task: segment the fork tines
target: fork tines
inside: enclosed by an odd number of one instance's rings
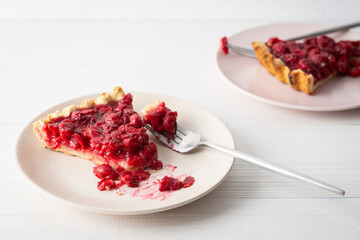
[[[176,142],[174,143],[178,144],[182,141],[184,136],[186,136],[186,134],[182,131],[178,129],[177,130],[175,134],[176,135],[170,135],[169,133],[165,132],[159,132],[155,130],[149,125],[146,124],[145,127],[156,136],[159,137],[158,135],[162,135],[163,137],[167,138],[168,142],[171,141]]]

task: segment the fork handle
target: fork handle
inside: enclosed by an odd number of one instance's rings
[[[325,190],[344,196],[346,192],[343,190],[323,182],[290,169],[281,166],[271,162],[266,161],[245,153],[228,148],[213,143],[207,142],[201,142],[200,145],[204,145],[212,148],[237,158],[239,158],[247,162],[260,167],[269,171],[300,181],[310,184],[314,185]]]
[[[310,33],[303,35],[286,39],[288,41],[294,40],[305,39],[305,38],[314,36],[323,35],[330,33],[336,32],[338,31],[347,30],[356,27],[360,26],[360,22],[355,22],[357,23],[348,24],[341,26],[331,28],[311,33]]]

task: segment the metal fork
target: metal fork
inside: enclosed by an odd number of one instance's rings
[[[197,147],[202,146],[206,146],[240,159],[252,164],[260,167],[269,171],[300,181],[317,186],[318,187],[337,194],[341,195],[345,195],[345,191],[331,185],[290,169],[281,166],[274,163],[263,160],[245,153],[221,146],[217,144],[205,141],[201,141],[201,136],[198,134],[191,131],[190,130],[178,125],[177,130],[175,136],[171,136],[167,134],[159,132],[155,130],[148,125],[144,126],[164,144],[173,150],[180,153],[186,153]]]
[[[354,23],[336,27],[315,32],[299,36],[287,39],[285,40],[287,41],[303,39],[308,37],[322,35],[334,32],[345,30],[360,26],[360,22],[356,22],[358,23]],[[251,57],[256,58],[256,56],[253,50],[233,45],[229,43],[227,43],[226,46],[227,48],[232,50],[234,52],[247,56]]]

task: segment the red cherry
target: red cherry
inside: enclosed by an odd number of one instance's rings
[[[139,170],[135,172],[135,176],[139,178],[140,181],[143,181],[149,178],[150,174],[151,173],[146,171],[140,170]]]
[[[115,182],[111,179],[103,179],[98,182],[98,187],[97,185],[98,190],[102,191],[106,190],[110,190],[116,187],[116,186]]]
[[[120,175],[120,179],[122,183],[126,184],[130,187],[135,188],[133,187],[138,187],[139,185],[140,180],[139,177],[135,176],[133,171],[123,171]]]
[[[227,37],[223,37],[222,39],[221,37],[221,48],[224,53],[225,54],[227,55],[229,51],[227,44],[228,44],[228,40]]]
[[[69,142],[70,146],[74,148],[74,149],[78,149],[79,148],[84,147],[84,142],[82,138],[79,134],[75,133],[74,134],[73,132],[72,137]]]
[[[297,53],[297,54],[301,52],[302,51],[301,49],[301,45],[296,43],[292,44],[289,44],[288,47],[291,53]]]
[[[144,125],[142,118],[136,113],[132,115],[131,115],[129,119],[129,123],[133,125],[138,128],[143,127]]]
[[[288,63],[296,63],[298,60],[298,56],[292,53],[288,53],[290,54],[286,54],[285,53],[284,58],[287,64]]]
[[[271,38],[270,38],[266,44],[269,48],[270,47],[276,43],[278,42],[282,42],[281,41],[279,38],[275,37]]]
[[[355,59],[351,59],[353,60],[350,60],[350,63],[351,67],[360,67],[360,60]]]
[[[132,107],[133,98],[132,94],[128,93],[129,94],[126,94],[122,100],[121,100],[119,104],[124,104],[128,106],[128,107]]]
[[[307,69],[308,71],[309,66],[308,61],[305,59],[301,59],[298,64],[299,64],[299,66],[301,69],[306,71]]]
[[[172,177],[165,176],[161,181],[160,183],[160,187],[159,189],[161,192],[166,191],[172,190],[173,191],[181,189],[183,187],[183,183],[180,181]]]
[[[153,161],[152,164],[151,168],[154,170],[159,170],[163,168],[163,165],[161,161],[157,160],[155,161]]]
[[[93,169],[93,174],[94,172],[95,176],[101,179],[116,179],[120,176],[118,174],[110,165],[106,164],[102,164],[102,165],[95,166]]]
[[[288,52],[287,51],[287,48],[285,44],[286,43],[280,42],[275,43],[272,47],[272,49],[275,53],[279,54]]]
[[[119,126],[123,124],[124,124],[123,117],[122,119],[122,114],[121,112],[117,112],[115,113],[106,113],[103,117],[106,123],[110,125],[114,124]]]
[[[176,120],[177,116],[177,112],[174,112],[170,111],[166,113],[163,119],[164,130],[168,132],[170,135],[174,135],[176,132],[177,128],[177,124]]]
[[[53,123],[55,124],[50,124],[46,125],[48,130],[49,130],[53,133],[52,134],[56,136],[58,134],[59,130],[58,126],[56,125],[58,124]]]
[[[322,49],[333,48],[335,46],[335,42],[332,38],[325,36],[321,36],[317,38],[317,45]]]
[[[309,46],[317,46],[317,38],[315,37],[309,37],[307,38],[303,41],[304,45]]]
[[[145,146],[144,151],[145,158],[149,160],[157,160],[158,156],[157,148],[156,146],[152,141],[149,145]]]
[[[187,188],[193,185],[195,181],[195,179],[193,177],[189,176],[185,178],[183,182],[183,188]]]
[[[348,69],[348,62],[346,58],[342,58],[344,59],[340,59],[337,64],[337,69],[340,74],[346,74],[346,73]]]
[[[353,67],[351,68],[350,68],[348,72],[350,76],[355,77],[360,76],[360,67]]]

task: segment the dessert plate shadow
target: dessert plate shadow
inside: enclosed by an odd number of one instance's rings
[[[334,78],[311,96],[306,95],[305,93],[293,90],[290,86],[282,83],[273,76],[269,74],[265,68],[261,66],[257,59],[252,58],[230,52],[228,55],[223,54],[220,47],[217,52],[216,59],[217,66],[226,81],[243,93],[253,98],[266,103],[278,106],[292,109],[312,111],[335,111],[351,109],[360,107],[360,77],[338,76]],[[266,42],[270,37],[277,37],[284,39],[327,28],[330,26],[306,23],[281,23],[255,27],[235,34],[229,37],[229,43],[243,47],[252,48],[251,41],[262,41]],[[360,34],[350,31],[343,31],[327,35],[337,40],[360,40]]]
[[[175,176],[190,175],[195,178],[195,183],[191,187],[168,193],[162,197],[156,197],[157,192],[142,194],[139,189],[134,195],[128,191],[121,195],[116,194],[115,191],[97,191],[97,185],[98,179],[92,174],[93,163],[87,160],[70,156],[43,148],[33,132],[32,123],[48,114],[71,104],[79,104],[85,98],[93,98],[99,95],[95,94],[67,101],[51,108],[40,114],[25,127],[18,139],[16,150],[17,164],[21,172],[28,181],[39,190],[51,197],[61,202],[84,210],[106,214],[121,215],[130,215],[151,213],[163,211],[184,205],[202,197],[217,187],[224,179],[229,172],[235,159],[214,150],[205,148],[186,154],[182,154],[174,152],[163,145],[150,134],[150,140],[155,142],[158,148],[159,158],[166,167],[153,173],[160,178],[170,173]],[[158,99],[166,102],[169,107],[177,111],[179,115],[178,120],[179,124],[183,125],[201,134],[205,140],[216,142],[231,148],[235,147],[234,139],[225,124],[212,113],[199,106],[185,100],[170,96],[152,93],[134,92],[134,109],[138,112],[144,106]],[[178,166],[175,170],[172,166]]]

